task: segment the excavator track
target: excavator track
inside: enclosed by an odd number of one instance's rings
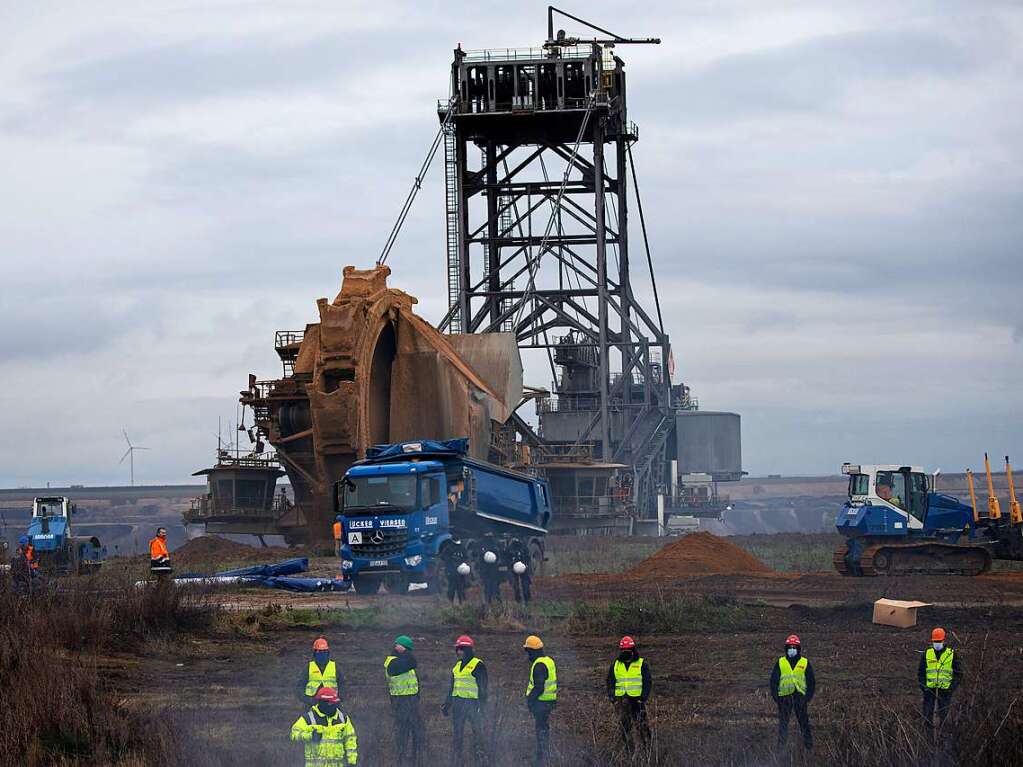
[[[990,570],[992,559],[990,552],[982,546],[953,544],[936,542],[904,543],[878,542],[866,546],[860,555],[858,565],[862,574],[868,576],[924,574],[929,575],[954,575],[977,576]]]
[[[833,555],[833,565],[835,569],[840,575],[849,577],[863,575],[859,570],[858,563],[851,566],[847,558],[849,553],[848,546],[843,543],[836,548]]]

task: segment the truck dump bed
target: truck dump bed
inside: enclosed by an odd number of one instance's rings
[[[363,465],[376,465],[388,463],[406,463],[425,460],[441,462],[448,479],[451,527],[457,530],[478,534],[483,533],[533,535],[546,533],[551,511],[549,488],[544,480],[467,457],[468,443],[465,439],[442,441],[427,440],[377,446],[369,449]]]

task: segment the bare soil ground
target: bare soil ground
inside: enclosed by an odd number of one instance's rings
[[[454,609],[436,596],[301,595],[228,589],[215,598],[232,609],[212,633],[155,644],[148,653],[104,658],[103,674],[126,699],[161,709],[174,723],[183,749],[195,748],[194,764],[255,765],[301,764],[300,749],[287,741],[290,725],[303,711],[297,686],[315,637],[327,635],[345,677],[345,707],[358,728],[363,765],[396,765],[382,663],[397,632],[414,636],[423,685],[422,705],[430,740],[425,764],[442,764],[449,759],[450,723],[439,712],[453,659],[452,639],[468,630],[489,668],[494,691],[486,712],[488,765],[527,765],[532,753],[532,724],[521,701],[528,669],[520,644],[527,633],[540,632],[557,662],[562,693],[552,722],[557,765],[622,764],[603,681],[622,632],[635,634],[654,672],[654,693],[650,706],[656,746],[642,764],[774,765],[872,763],[847,755],[850,721],[885,706],[913,721],[920,703],[914,674],[932,624],[948,627],[968,675],[965,691],[996,658],[1002,691],[1007,721],[1019,727],[1019,681],[1023,670],[1023,573],[1002,573],[977,578],[929,577],[850,579],[827,572],[771,572],[773,555],[764,557],[763,573],[700,574],[688,560],[686,574],[673,574],[663,553],[647,577],[586,573],[540,577],[535,582],[537,597],[529,608],[481,608],[476,590],[469,597],[477,604]],[[774,707],[765,686],[786,635],[798,632],[818,677],[818,695],[811,708],[819,743],[813,755],[804,755],[795,736],[784,753],[774,750]],[[921,626],[904,630],[872,625],[870,603],[882,596],[934,602],[920,611]],[[552,572],[562,551],[573,557],[570,540],[552,545]],[[784,535],[775,548],[786,552],[805,543]],[[316,569],[329,572],[337,565],[330,557],[312,558]],[[619,570],[643,571],[629,557]],[[828,535],[807,550],[829,549]],[[771,547],[770,536],[757,536],[757,545]],[[603,538],[604,554],[617,543]],[[944,763],[970,764],[946,755]]]

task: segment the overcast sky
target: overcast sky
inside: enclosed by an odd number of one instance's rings
[[[546,34],[544,4],[411,3],[97,2],[83,4],[0,0],[0,414],[0,485],[128,482],[121,428],[152,451],[136,456],[139,482],[181,482],[212,458],[218,417],[231,418],[248,373],[277,375],[272,332],[315,321],[315,298],[335,296],[344,264],[372,265],[436,128],[435,100],[447,94],[451,49],[537,45]],[[750,473],[835,473],[842,460],[918,463],[951,471],[979,465],[983,452],[1023,454],[1023,259],[1023,15],[1019,3],[992,0],[871,2],[677,1],[633,4],[591,2],[569,8],[620,34],[663,37],[663,46],[619,49],[627,64],[631,116],[642,129],[635,155],[678,377],[689,383],[704,407],[742,413],[744,466]],[[437,164],[390,259],[393,285],[419,296],[422,314],[435,322],[445,311],[443,188]],[[529,382],[546,385],[549,373],[527,369]]]

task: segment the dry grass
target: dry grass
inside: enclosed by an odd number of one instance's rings
[[[106,653],[138,650],[144,642],[161,639],[183,631],[198,631],[211,627],[216,612],[202,595],[165,587],[98,589],[97,583],[82,578],[23,597],[3,588],[0,598],[0,763],[15,765],[122,765],[126,767],[187,764],[188,757],[180,759],[168,721],[153,712],[114,698],[104,686],[100,669]]]

